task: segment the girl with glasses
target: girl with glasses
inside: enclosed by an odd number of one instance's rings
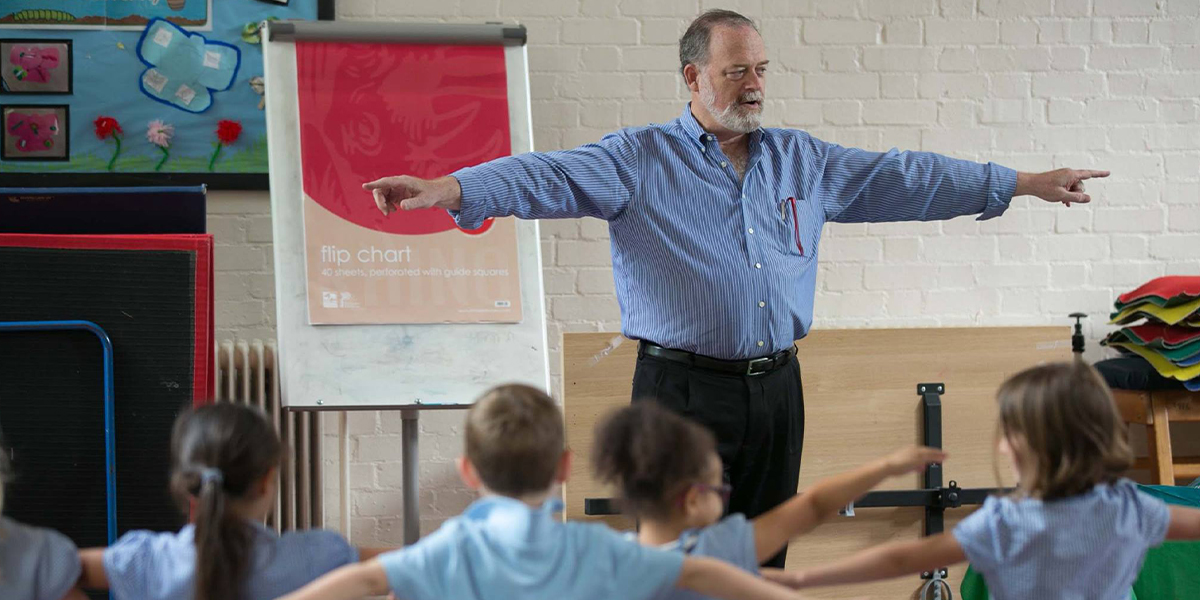
[[[944,460],[944,455],[939,449],[908,447],[850,472],[818,481],[812,488],[752,520],[740,514],[725,515],[732,488],[723,479],[724,468],[717,452],[715,438],[707,429],[651,402],[637,402],[610,415],[597,426],[592,467],[602,481],[616,486],[623,510],[639,519],[638,541],[644,544],[675,549],[690,555],[715,557],[757,574],[759,565],[778,553],[791,539],[809,531],[888,477],[920,470],[928,464]],[[690,591],[672,590],[667,593],[672,600],[693,600],[701,597]]]

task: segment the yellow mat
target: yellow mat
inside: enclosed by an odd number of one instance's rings
[[[1123,324],[1131,322],[1141,317],[1141,313],[1152,316],[1156,319],[1170,325],[1175,325],[1190,318],[1196,311],[1200,310],[1200,298],[1174,307],[1164,308],[1149,302],[1127,307],[1112,316],[1110,323],[1117,324]]]
[[[1127,349],[1148,360],[1157,371],[1165,377],[1176,379],[1182,381],[1187,381],[1200,376],[1200,364],[1187,367],[1179,367],[1153,350],[1142,346],[1126,342],[1113,342],[1108,345]]]

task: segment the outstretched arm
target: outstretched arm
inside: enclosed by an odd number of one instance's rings
[[[864,550],[845,559],[802,571],[777,574],[773,579],[796,588],[801,588],[873,581],[893,578],[908,574],[915,574],[955,564],[967,559],[958,541],[952,534],[943,533],[913,541],[889,543]]]
[[[358,547],[359,561],[364,562],[371,560],[380,555],[399,549],[394,547]]]
[[[82,567],[79,584],[83,589],[96,590],[107,590],[109,585],[103,562],[104,548],[89,548],[78,551]]]
[[[690,590],[702,595],[727,600],[796,600],[800,597],[781,585],[762,579],[734,566],[716,559],[689,556],[684,562],[676,587]]]
[[[380,596],[388,593],[388,582],[384,568],[376,559],[365,562],[349,565],[330,572],[297,591],[282,597],[278,600],[356,600],[365,596]]]
[[[1200,540],[1200,509],[1177,506],[1170,506],[1170,520],[1166,536],[1167,540]]]
[[[1092,198],[1084,191],[1083,180],[1108,176],[1108,171],[1063,169],[1039,173],[1021,173],[994,163],[986,164],[952,158],[935,153],[904,151],[872,152],[813,140],[816,150],[822,153],[823,171],[818,191],[827,219],[838,222],[931,221],[978,213],[981,220],[997,216],[1005,212],[1013,196],[1033,195],[1049,202],[1060,202],[1066,205],[1089,202]]]
[[[427,180],[404,175],[384,178],[363,185],[364,189],[371,192],[378,207],[386,214],[398,210],[437,208],[451,211],[459,225],[467,229],[478,228],[486,218],[514,215],[524,219],[568,218],[588,216],[609,220],[620,214],[628,204],[636,191],[638,179],[638,154],[634,141],[623,132],[616,132],[595,143],[569,150],[526,154],[501,158],[457,171],[450,176]]]
[[[939,463],[945,460],[945,453],[937,449],[914,446],[899,451],[849,472],[822,479],[811,488],[753,520],[757,557],[760,563],[775,555],[793,538],[811,530],[825,520],[835,515],[837,511],[865,493],[889,477],[920,470],[930,463]]]

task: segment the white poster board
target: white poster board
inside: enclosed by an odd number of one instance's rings
[[[519,323],[426,324],[422,325],[310,325],[308,321],[299,122],[295,40],[370,43],[504,45],[512,155],[533,150],[524,28],[509,25],[395,24],[332,22],[273,22],[264,41],[265,88],[276,287],[276,304],[282,399],[289,408],[320,409],[367,409],[466,406],[489,387],[504,382],[519,382],[550,390],[538,223],[531,221],[516,222],[522,315]],[[372,201],[365,193],[362,202]]]

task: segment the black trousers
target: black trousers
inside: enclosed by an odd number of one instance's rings
[[[800,366],[797,360],[766,374],[751,376],[729,374],[707,370],[639,353],[633,381],[633,401],[657,401],[667,408],[709,428],[715,434],[727,481],[732,487],[729,513],[742,513],[749,519],[764,513],[794,495],[797,490],[804,431],[804,409]],[[768,566],[783,568],[786,548],[764,564]]]

